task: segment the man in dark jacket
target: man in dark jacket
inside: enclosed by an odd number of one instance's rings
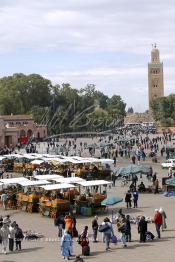
[[[60,215],[59,217],[55,219],[54,223],[56,224],[54,225],[58,227],[58,237],[62,237],[63,233],[63,229],[65,228],[64,215]]]
[[[131,242],[131,231],[130,216],[128,215],[127,214],[125,222],[126,224],[126,234],[125,232],[126,236],[126,240],[127,242]]]
[[[131,196],[132,198],[130,191],[129,190],[126,194],[125,199],[125,201],[128,209],[130,207],[131,209]]]
[[[146,240],[147,225],[147,221],[145,221],[145,217],[143,216],[142,216],[138,225],[138,232],[140,235],[140,242],[145,242]]]
[[[16,250],[21,250],[21,241],[23,240],[24,236],[21,228],[19,228],[18,224],[16,224],[15,229],[15,238],[16,246]]]
[[[93,235],[94,241],[92,242],[97,242],[97,238],[98,228],[98,218],[99,217],[95,216],[92,222]]]

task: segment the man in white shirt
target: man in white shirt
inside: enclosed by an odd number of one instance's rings
[[[9,250],[12,251],[13,251],[14,247],[15,232],[15,229],[13,224],[11,224],[9,228]]]

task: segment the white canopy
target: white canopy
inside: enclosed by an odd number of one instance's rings
[[[6,184],[19,184],[19,182],[24,181],[28,181],[28,179],[24,177],[18,177],[16,178],[2,179],[0,181],[1,183]]]
[[[96,186],[105,185],[107,185],[113,183],[108,181],[102,180],[94,180],[90,181],[78,182],[76,183],[84,187]]]
[[[24,158],[33,160],[37,158],[36,157],[30,154],[24,154],[23,156]]]
[[[36,160],[38,159],[31,161],[31,164],[39,165],[45,162],[43,161],[45,160]]]
[[[45,190],[50,190],[65,189],[74,188],[75,186],[70,184],[64,183],[60,184],[53,184],[51,185],[39,186]]]
[[[76,184],[78,182],[85,182],[85,180],[81,178],[77,177],[66,177],[68,178],[61,177],[63,178],[51,179],[57,182],[58,183],[66,183],[70,184],[68,183],[72,184],[70,183],[74,184],[75,183]]]
[[[16,158],[24,158],[24,156],[19,154],[10,154],[2,156],[5,157],[9,159]]]
[[[0,156],[0,161],[3,161],[1,160],[6,159],[6,157],[4,156]]]
[[[54,174],[52,175],[47,174],[49,175],[36,175],[34,178],[38,180],[53,180],[61,178],[64,178],[62,176]]]
[[[104,164],[113,164],[114,162],[114,160],[110,159],[99,159],[100,162]]]
[[[17,183],[24,187],[27,186],[25,187],[29,186],[33,186],[42,185],[49,184],[51,183],[46,180],[33,181],[32,179],[32,181],[30,180],[26,181],[25,179],[24,181],[21,181]]]

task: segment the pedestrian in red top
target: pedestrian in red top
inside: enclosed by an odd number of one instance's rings
[[[162,237],[160,235],[160,230],[162,223],[162,215],[157,208],[156,210],[155,208],[154,221],[158,237],[158,238]]]

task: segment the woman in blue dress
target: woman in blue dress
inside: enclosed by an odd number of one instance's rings
[[[66,229],[61,239],[61,254],[64,259],[67,258],[65,259],[69,260],[70,252],[72,245],[72,239],[69,231],[67,230]]]

